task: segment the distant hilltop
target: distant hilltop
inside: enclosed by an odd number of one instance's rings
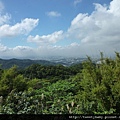
[[[60,58],[48,60],[38,60],[24,59],[18,59],[15,58],[11,59],[0,59],[0,65],[2,69],[6,69],[12,67],[13,65],[17,65],[19,69],[23,69],[33,64],[49,65],[55,65],[60,64],[64,66],[69,66],[75,64],[80,63],[85,60],[87,59],[85,58]]]
[[[17,65],[20,69],[22,69],[29,66],[33,64],[37,64],[48,65],[55,65],[55,63],[45,60],[37,60],[23,59],[16,59],[12,58],[14,59],[0,59],[0,62],[1,68],[6,69],[12,67],[13,65]]]

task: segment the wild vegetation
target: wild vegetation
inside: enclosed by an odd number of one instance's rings
[[[0,69],[0,113],[5,114],[120,114],[120,57],[119,53],[116,53],[116,59],[104,58],[101,52],[101,64],[94,64],[90,57],[88,57],[88,60],[80,64],[68,67],[65,67],[61,65],[53,66],[36,65],[32,65],[22,70],[18,70],[16,66],[14,66],[9,69]]]

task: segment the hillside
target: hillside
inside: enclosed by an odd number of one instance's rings
[[[59,65],[57,64],[65,66],[69,66],[73,65],[78,64],[86,60],[86,58],[61,58],[57,57],[59,58],[55,58],[44,60],[37,60],[23,59],[14,59],[16,58],[10,59],[0,59],[0,64],[3,69],[11,68],[13,65],[16,65],[20,68],[18,69],[23,69],[33,64],[49,65]]]
[[[37,60],[23,59],[7,59],[9,60],[5,59],[0,59],[0,62],[1,68],[5,69],[10,68],[14,65],[17,65],[19,69],[22,69],[29,66],[33,64],[37,64],[48,65],[56,65],[54,64],[56,63],[45,60]]]
[[[0,114],[73,114],[71,115],[77,114],[98,115],[106,115],[110,114],[115,115],[120,115],[120,63],[120,57],[119,53],[116,53],[116,58],[114,59],[108,58],[104,58],[102,53],[101,56],[101,60],[100,64],[94,64],[90,57],[88,57],[88,60],[83,62],[77,65],[67,67],[62,65],[49,66],[45,65],[32,65],[24,69],[18,70],[16,66],[14,66],[8,69],[3,69],[5,70],[0,69]],[[62,120],[64,119],[59,119]]]

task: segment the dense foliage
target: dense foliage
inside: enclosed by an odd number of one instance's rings
[[[0,113],[13,114],[120,114],[120,61],[120,57],[119,53],[116,53],[116,59],[104,58],[101,52],[101,59],[99,64],[94,64],[90,57],[88,57],[88,60],[83,62],[82,65],[80,64],[69,67],[65,67],[61,65],[54,66],[50,66],[38,65],[38,64],[30,66],[23,70],[18,70],[16,66],[11,67],[13,68],[2,70],[1,68],[0,71]]]
[[[77,66],[75,65],[70,67],[66,67],[62,65],[50,66],[52,65],[46,66],[38,64],[34,64],[30,66],[23,70],[20,70],[19,73],[21,73],[25,78],[32,79],[36,78],[39,79],[45,78],[51,80],[51,82],[53,81],[62,79],[63,80],[69,78],[74,75],[78,73],[79,72],[80,72],[82,66],[81,64],[77,64]]]
[[[33,64],[37,64],[48,65],[56,65],[56,63],[45,60],[37,60],[23,59],[18,59],[12,58],[14,59],[0,59],[0,64],[3,69],[7,69],[13,66],[13,65],[17,65],[19,68],[20,69],[24,69],[24,68],[29,66]]]

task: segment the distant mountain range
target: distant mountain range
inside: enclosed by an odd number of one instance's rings
[[[56,65],[54,64],[56,63],[45,60],[37,60],[23,59],[7,59],[9,60],[5,59],[0,59],[0,62],[1,68],[5,69],[8,68],[13,67],[11,66],[16,65],[21,69],[22,69],[29,66],[33,64],[37,64],[48,65]]]
[[[77,63],[81,63],[83,61],[87,59],[83,58],[60,58],[48,60],[37,60],[23,59],[18,59],[12,58],[14,59],[0,59],[0,64],[2,69],[6,69],[12,67],[13,65],[17,65],[19,69],[24,69],[24,68],[29,66],[33,64],[50,65],[55,65],[60,64],[65,66],[69,66]]]

